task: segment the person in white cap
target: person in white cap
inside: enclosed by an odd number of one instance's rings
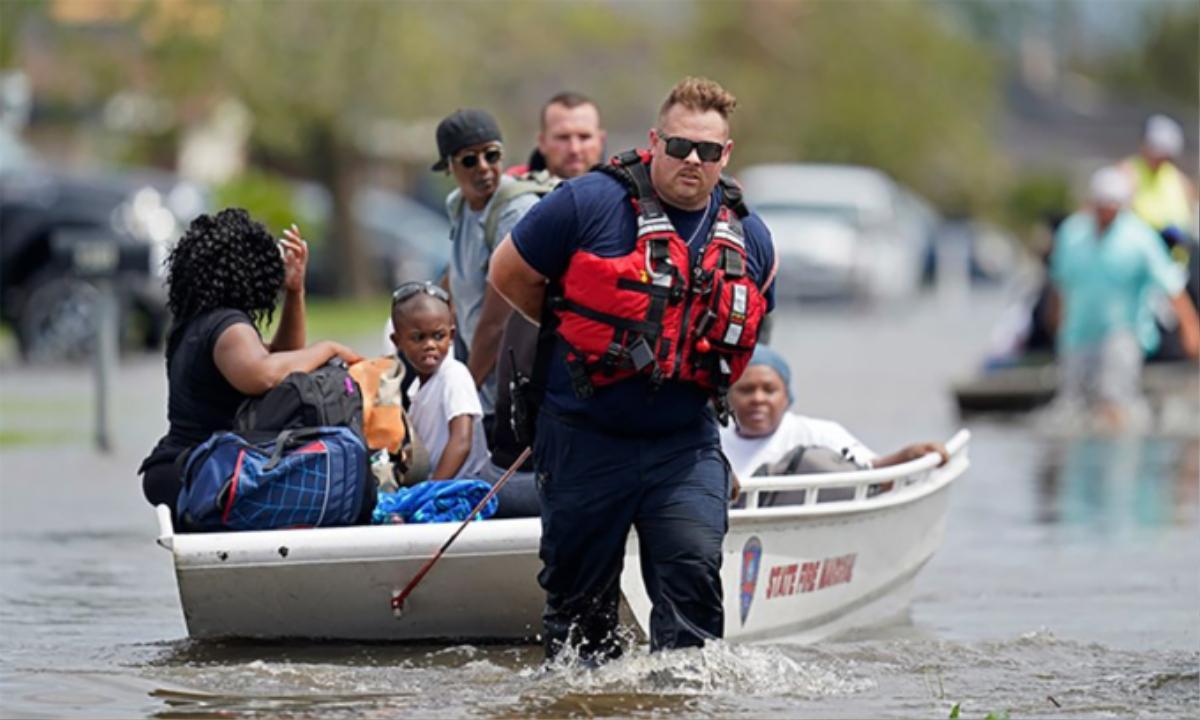
[[[1160,233],[1171,228],[1193,238],[1197,236],[1196,188],[1174,162],[1184,150],[1184,138],[1182,129],[1176,121],[1164,115],[1157,114],[1148,118],[1146,122],[1140,152],[1126,159],[1121,166],[1133,184],[1131,209]]]
[[[1059,401],[1062,405],[1093,408],[1110,428],[1122,428],[1130,412],[1139,412],[1143,404],[1140,391],[1140,376],[1144,355],[1137,337],[1138,318],[1151,288],[1166,294],[1179,320],[1181,344],[1188,357],[1195,359],[1200,345],[1200,326],[1195,307],[1184,291],[1186,279],[1182,270],[1171,259],[1161,238],[1127,207],[1132,191],[1128,177],[1120,168],[1110,167],[1097,171],[1090,180],[1091,205],[1067,218],[1056,233],[1049,272],[1056,291],[1051,315],[1059,320],[1057,338],[1060,376]]]

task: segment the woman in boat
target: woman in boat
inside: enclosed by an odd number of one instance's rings
[[[290,372],[314,370],[336,356],[351,364],[360,359],[351,349],[332,341],[322,341],[306,347],[304,281],[309,249],[294,225],[278,241],[243,209],[231,208],[195,219],[167,259],[168,306],[174,318],[166,345],[169,429],[141,465],[144,495],[152,505],[165,504],[174,511],[180,488],[179,456],[217,431],[231,430],[238,406],[248,397],[261,395],[282,381]],[[271,343],[265,343],[258,328],[270,324],[282,291],[283,299],[279,324]]]
[[[758,345],[743,375],[728,393],[735,424],[721,430],[721,446],[735,474],[743,478],[754,475],[777,474],[771,467],[795,453],[797,448],[818,448],[835,453],[841,466],[827,469],[870,469],[900,464],[934,452],[941,454],[943,464],[949,457],[941,443],[915,443],[881,458],[837,422],[803,416],[786,411],[793,403],[790,369],[783,357],[767,346]]]

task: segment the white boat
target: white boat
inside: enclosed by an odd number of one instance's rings
[[[540,630],[544,595],[537,583],[540,522],[537,518],[477,521],[470,524],[409,597],[401,614],[392,613],[391,599],[448,538],[455,524],[400,525],[175,535],[169,510],[159,505],[160,545],[172,552],[187,631],[192,638],[297,638],[388,641],[533,641]],[[951,460],[939,468],[936,454],[889,468],[856,472],[745,479],[746,508],[730,510],[722,575],[725,604],[725,638],[737,641],[810,641],[887,618],[907,609],[915,576],[940,545],[944,532],[949,486],[966,471],[969,433],[963,429],[946,444]],[[630,537],[622,580],[624,619],[644,638],[651,607],[640,576],[636,537]],[[801,504],[760,507],[764,492],[804,490]]]

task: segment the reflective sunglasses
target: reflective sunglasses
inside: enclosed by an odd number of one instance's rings
[[[403,284],[396,288],[392,294],[392,303],[393,307],[422,292],[432,296],[448,304],[451,302],[449,293],[439,285],[428,281],[411,281]]]
[[[470,153],[455,158],[455,162],[467,169],[472,169],[479,163],[481,159],[488,164],[493,166],[500,162],[503,156],[503,151],[499,148],[488,148],[483,150]]]
[[[724,144],[708,141],[695,141],[681,137],[670,137],[660,134],[661,139],[665,142],[665,151],[668,156],[682,160],[687,158],[695,148],[698,158],[703,162],[716,162],[723,156]]]

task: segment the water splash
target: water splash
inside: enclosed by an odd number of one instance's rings
[[[636,648],[621,659],[592,670],[584,668],[573,658],[560,659],[542,669],[528,669],[524,674],[539,685],[567,693],[600,694],[621,693],[720,696],[772,696],[815,697],[854,693],[873,687],[873,681],[854,672],[852,667],[840,662],[810,662],[793,658],[781,647],[726,644],[722,642],[713,642],[703,647],[650,654],[645,648]]]

